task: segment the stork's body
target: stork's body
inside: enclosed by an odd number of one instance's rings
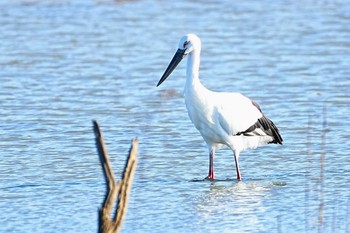
[[[277,128],[272,121],[265,117],[260,108],[256,103],[239,93],[217,92],[212,91],[203,86],[199,79],[199,71],[201,44],[200,40],[195,34],[189,34],[180,39],[179,48],[157,86],[161,84],[166,79],[179,63],[184,56],[188,55],[187,68],[187,77],[184,92],[186,105],[189,117],[209,147],[209,168],[208,179],[214,179],[214,166],[213,166],[215,151],[224,146],[231,148],[234,153],[237,175],[237,179],[241,181],[238,159],[241,151],[250,148],[254,148],[269,143],[277,143],[282,144],[282,139]]]

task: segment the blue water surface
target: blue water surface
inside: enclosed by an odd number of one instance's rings
[[[0,5],[0,118],[2,123],[0,129],[0,232],[97,232],[97,212],[105,193],[105,183],[95,147],[91,119],[97,119],[103,131],[115,174],[119,177],[132,139],[137,136],[139,140],[139,161],[133,185],[123,232],[350,232],[350,127],[350,6],[346,0],[268,1],[192,1],[188,0],[172,1],[150,0],[140,1],[84,0],[19,0],[9,1],[1,0]],[[266,115],[276,123],[284,140],[284,146],[272,145],[242,152],[240,162],[243,182],[236,182],[233,156],[230,150],[219,150],[215,159],[216,181],[200,181],[207,175],[208,153],[205,143],[188,118],[182,95],[185,78],[185,61],[161,87],[155,86],[177,48],[178,41],[185,33],[198,34],[202,41],[201,81],[209,88],[218,91],[234,91],[242,93],[258,102]]]

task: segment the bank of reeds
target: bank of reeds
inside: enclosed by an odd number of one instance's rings
[[[319,139],[320,143],[320,151],[317,156],[311,147],[317,143],[313,141],[312,132],[314,128],[312,119],[315,119],[309,114],[307,132],[307,163],[305,175],[305,232],[329,232],[329,227],[332,232],[344,232],[338,230],[343,229],[345,233],[350,233],[350,200],[349,193],[344,193],[343,197],[336,196],[331,201],[336,203],[331,207],[328,206],[329,201],[325,195],[326,189],[326,172],[325,172],[327,163],[333,158],[327,158],[327,133],[329,132],[327,120],[327,105],[325,101],[323,105],[321,120],[322,118],[322,127]],[[340,207],[338,198],[347,198],[346,202],[347,204],[345,212],[340,213],[339,209]],[[319,171],[318,175],[313,173],[312,174],[314,163],[318,163]],[[330,207],[333,215],[330,220],[328,211],[328,216],[326,219],[326,209],[329,210]],[[341,223],[341,227],[337,220],[337,216],[346,220]],[[315,199],[318,203],[316,207],[315,203]],[[317,212],[317,216],[313,215]],[[339,216],[344,215],[346,216]]]

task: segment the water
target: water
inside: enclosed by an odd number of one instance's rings
[[[1,111],[0,144],[1,152],[0,175],[0,232],[97,232],[97,210],[103,200],[105,185],[95,147],[91,119],[97,119],[102,127],[117,178],[124,165],[124,159],[133,137],[139,137],[139,160],[123,232],[350,232],[350,157],[349,152],[350,78],[350,6],[346,0],[332,1],[246,1],[242,2],[220,1],[210,3],[198,1],[68,1],[17,0],[0,2],[0,97]],[[278,126],[284,139],[284,146],[270,145],[254,150],[244,151],[239,159],[244,180],[240,183],[235,180],[234,161],[230,150],[219,150],[215,162],[217,182],[199,181],[207,175],[208,158],[206,146],[188,118],[182,96],[186,63],[181,64],[169,79],[159,88],[155,86],[175,51],[179,38],[189,32],[197,33],[202,39],[201,79],[207,87],[216,90],[241,92],[257,101],[265,112]]]

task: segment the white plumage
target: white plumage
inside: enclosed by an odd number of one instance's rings
[[[209,147],[209,170],[208,179],[214,179],[214,159],[215,151],[223,146],[227,146],[233,150],[236,165],[237,179],[241,181],[241,176],[239,168],[238,159],[241,151],[250,148],[254,148],[269,143],[277,143],[282,144],[282,139],[277,128],[272,121],[267,118],[262,112],[258,104],[239,93],[217,92],[212,91],[203,86],[199,79],[199,72],[201,45],[200,39],[195,34],[189,34],[181,38],[178,49],[168,67],[156,86],[158,86],[167,78],[185,56],[188,55],[187,66],[187,77],[184,91],[185,101],[189,117]]]

